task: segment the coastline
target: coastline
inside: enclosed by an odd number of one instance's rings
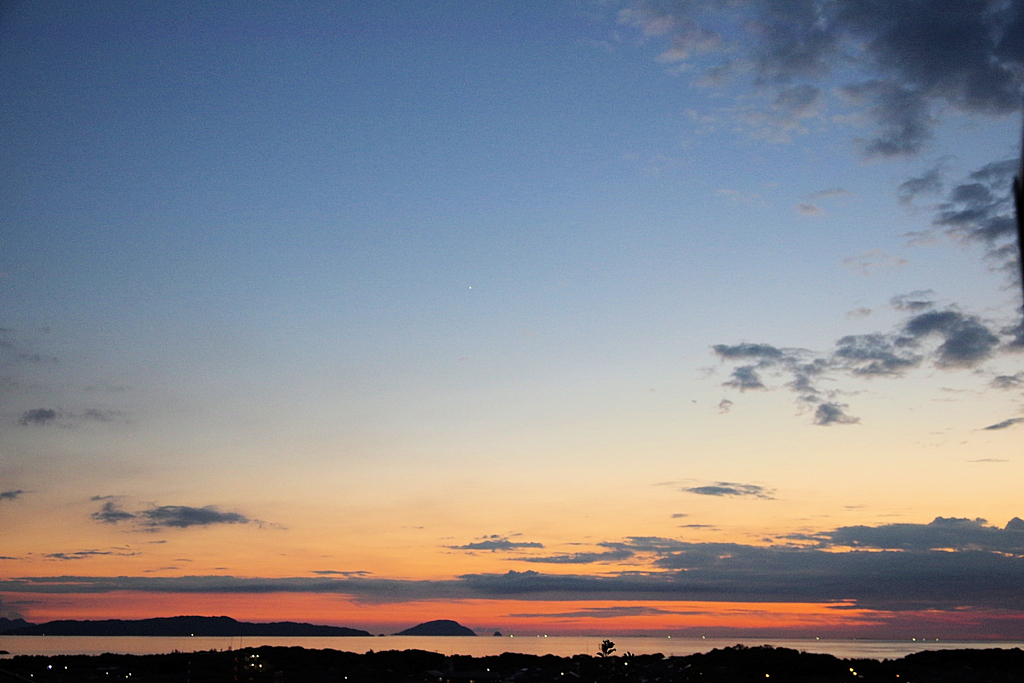
[[[979,649],[1024,649],[1024,641],[936,641],[908,640],[740,638],[694,638],[643,636],[612,636],[545,636],[541,635],[464,638],[456,636],[280,637],[221,636],[213,637],[89,636],[0,636],[0,648],[13,654],[0,657],[5,660],[17,655],[45,656],[118,654],[131,655],[155,655],[175,652],[230,651],[261,647],[304,648],[314,650],[335,650],[361,654],[373,651],[420,650],[448,655],[483,657],[500,655],[506,652],[539,656],[550,655],[565,657],[595,654],[604,638],[614,640],[618,653],[632,652],[637,655],[661,654],[667,657],[690,655],[742,644],[751,648],[766,645],[847,659],[895,659],[923,651]]]

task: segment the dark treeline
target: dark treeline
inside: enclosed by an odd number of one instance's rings
[[[537,683],[555,681],[626,683],[689,681],[741,683],[747,681],[822,683],[843,681],[935,683],[985,683],[1024,682],[1024,652],[1018,649],[956,650],[926,651],[894,660],[843,660],[827,654],[811,654],[785,648],[737,646],[683,657],[665,657],[661,655],[575,656],[571,658],[510,653],[485,657],[452,656],[416,650],[355,653],[287,647],[264,647],[240,650],[152,655],[115,655],[17,656],[0,662],[0,681],[31,681],[35,683],[71,683],[105,680],[127,680],[148,683],[217,683],[225,680],[277,683],[443,683],[498,682]]]

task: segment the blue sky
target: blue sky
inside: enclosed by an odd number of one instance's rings
[[[588,581],[644,571],[668,581],[689,544],[732,544],[787,552],[845,528],[924,530],[937,518],[961,520],[962,533],[1004,528],[1017,515],[1022,396],[1020,293],[1006,198],[1020,152],[1023,12],[1020,2],[652,2],[555,3],[175,3],[11,3],[0,16],[0,328],[0,519],[13,536],[0,567],[2,608],[34,618],[96,614],[86,603],[50,604],[18,581],[49,576],[286,579],[330,570],[390,581],[441,581],[507,571],[584,572]],[[118,608],[136,614],[162,610],[142,588]],[[496,603],[466,617],[501,627],[513,612]],[[939,547],[898,551],[912,568]],[[446,592],[416,591],[418,600],[442,600]],[[935,604],[948,609],[948,591],[936,590]],[[334,621],[370,618],[341,610]],[[637,538],[662,543],[639,553]],[[484,553],[473,544],[508,541]]]

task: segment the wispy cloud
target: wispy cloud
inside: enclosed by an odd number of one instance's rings
[[[25,411],[21,416],[18,423],[23,426],[34,425],[39,426],[51,424],[58,418],[59,414],[58,410],[47,408],[37,408]]]
[[[88,559],[99,556],[120,556],[125,557],[137,555],[137,553],[124,549],[104,550],[91,549],[66,552],[61,552],[44,554],[43,557],[50,560],[71,561]]]
[[[127,413],[122,411],[94,408],[87,408],[77,412],[72,412],[51,408],[37,408],[24,411],[18,421],[21,426],[42,426],[56,424],[67,426],[77,422],[123,422],[127,420]]]
[[[1010,418],[983,428],[985,430],[1002,430],[1024,422],[1024,418]]]
[[[774,500],[774,490],[757,485],[728,482],[718,482],[714,484],[682,488],[684,492],[707,496],[730,497],[745,497],[769,500]]]
[[[27,493],[23,490],[19,489],[9,490],[0,492],[0,501],[9,500],[14,500]]]
[[[528,548],[544,548],[543,544],[535,542],[512,541],[506,537],[498,535],[490,535],[480,540],[462,545],[448,546],[448,548],[456,550],[481,551],[489,551],[493,552],[502,551],[511,551]]]

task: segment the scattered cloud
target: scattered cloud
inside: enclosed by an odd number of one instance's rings
[[[983,428],[986,430],[1002,430],[1024,422],[1024,418],[1010,418]]]
[[[848,407],[846,404],[828,403],[822,403],[817,406],[814,418],[814,424],[821,426],[827,426],[835,424],[855,424],[860,422],[859,418],[847,415],[844,410]]]
[[[20,489],[10,490],[0,492],[0,501],[9,500],[14,500],[18,498],[26,493],[25,491]]]
[[[774,490],[765,488],[759,485],[743,484],[728,482],[719,482],[709,485],[683,488],[682,491],[699,495],[725,497],[746,497],[770,500],[774,500]]]
[[[836,399],[842,393],[833,388],[824,389],[821,381],[842,376],[863,379],[903,377],[926,363],[943,370],[975,370],[998,355],[1015,350],[1016,328],[1003,329],[976,316],[952,308],[936,309],[930,290],[895,296],[891,301],[892,307],[906,316],[892,331],[843,336],[837,340],[833,349],[825,354],[799,348],[783,348],[761,343],[719,344],[712,346],[712,352],[724,362],[743,363],[733,368],[729,377],[721,386],[742,391],[771,389],[769,383],[782,377],[780,385],[796,393],[800,412],[814,409],[813,423],[821,426],[857,424],[860,419],[847,413],[849,405]],[[1017,375],[998,375],[992,384],[1001,388],[1014,388],[1024,384],[1024,372]]]
[[[986,256],[993,264],[993,269],[1005,271],[1014,284],[1019,284],[1020,273],[1019,254],[1016,243],[1016,222],[1013,214],[1012,181],[1019,164],[1019,159],[1007,159],[987,164],[971,173],[959,184],[950,189],[944,201],[938,205],[933,225],[945,230],[950,236],[968,243],[980,243],[986,246]]]
[[[718,408],[720,413],[728,413],[733,405],[733,401],[727,399],[723,399],[718,403]]]

